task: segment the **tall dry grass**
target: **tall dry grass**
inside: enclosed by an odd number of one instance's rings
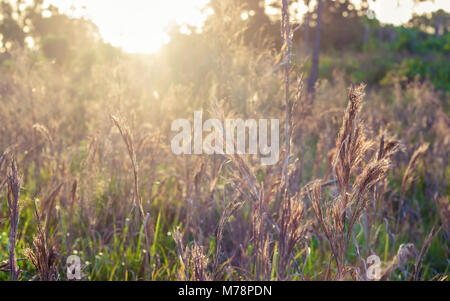
[[[450,123],[439,93],[426,83],[414,82],[403,88],[399,85],[378,91],[357,84],[350,88],[339,74],[334,75],[334,82],[320,81],[313,99],[303,92],[304,78],[296,73],[300,58],[295,57],[288,11],[284,0],[282,32],[284,43],[281,53],[264,40],[257,48],[242,42],[242,19],[224,0],[218,13],[231,16],[232,23],[208,24],[205,30],[207,52],[203,59],[211,64],[198,81],[194,74],[175,75],[157,63],[131,57],[123,57],[121,62],[96,63],[88,73],[81,75],[55,66],[48,61],[38,61],[28,52],[14,53],[14,67],[2,66],[0,85],[0,196],[5,200],[0,217],[0,227],[10,233],[8,238],[0,238],[0,277],[14,279],[64,280],[66,256],[77,254],[83,259],[85,279],[96,280],[367,280],[367,257],[375,253],[383,261],[381,279],[394,280],[444,279],[448,274],[448,159]],[[201,107],[206,118],[280,118],[282,147],[279,163],[272,166],[259,166],[259,159],[251,155],[176,156],[170,152],[170,123],[179,117],[188,118]],[[152,82],[175,82],[165,89]],[[157,76],[144,70],[163,70]]]

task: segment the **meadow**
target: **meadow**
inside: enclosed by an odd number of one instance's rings
[[[59,45],[55,53],[43,49],[11,48],[0,63],[0,280],[67,280],[67,257],[76,254],[81,260],[82,280],[368,280],[369,256],[376,255],[380,260],[378,280],[426,280],[449,281],[450,224],[449,181],[450,124],[448,92],[424,78],[393,77],[389,84],[364,83],[350,79],[346,70],[322,70],[327,76],[320,76],[313,95],[308,91],[305,70],[310,58],[303,55],[293,36],[286,9],[282,14],[280,43],[261,38],[255,45],[247,43],[240,11],[223,4],[220,14],[230,16],[228,21],[218,18],[207,23],[202,34],[189,38],[181,36],[156,54],[149,56],[127,54],[97,40],[85,47],[85,37],[79,34],[73,39],[74,49],[62,56]],[[191,120],[197,110],[203,110],[204,118],[280,119],[280,158],[274,165],[262,165],[257,155],[220,154],[178,155],[171,152],[172,122],[180,117]]]

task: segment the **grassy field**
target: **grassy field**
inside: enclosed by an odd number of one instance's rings
[[[197,59],[193,66],[180,66],[176,73],[165,62],[164,53],[152,58],[124,54],[110,59],[97,59],[87,67],[83,56],[66,65],[42,58],[31,50],[16,50],[0,67],[0,280],[67,280],[66,261],[70,254],[81,258],[83,280],[367,280],[368,257],[375,254],[380,260],[378,280],[449,280],[450,207],[448,198],[450,175],[450,127],[448,94],[438,91],[426,81],[399,81],[382,87],[349,84],[339,72],[330,75],[331,80],[320,80],[314,96],[306,92],[299,56],[292,56],[289,39],[285,36],[282,51],[265,41],[258,47],[248,46],[238,38],[239,27],[215,24],[204,30],[212,47]],[[172,121],[178,118],[192,119],[195,110],[203,110],[206,118],[276,118],[280,120],[280,160],[274,165],[262,166],[256,155],[174,155],[170,148]]]

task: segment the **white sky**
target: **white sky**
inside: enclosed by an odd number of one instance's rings
[[[370,4],[371,9],[375,11],[377,19],[385,23],[391,23],[397,25],[407,22],[411,17],[414,11],[415,12],[420,14],[425,13],[429,13],[437,10],[441,8],[449,12],[450,12],[450,0],[438,0],[430,1],[419,3],[414,6],[413,0],[377,0],[376,2]]]
[[[85,5],[86,9],[82,13],[98,25],[104,40],[129,52],[150,53],[158,51],[164,43],[168,43],[169,37],[165,32],[169,24],[190,24],[200,29],[207,16],[200,11],[210,0],[46,0],[47,3],[51,3],[57,6],[64,12],[71,14],[71,6],[79,8]],[[421,13],[434,11],[440,8],[450,12],[450,0],[435,0],[413,6],[413,0],[377,0],[370,4],[378,19],[384,23],[400,24],[408,21],[414,11]],[[299,11],[304,12],[304,5],[300,4]],[[361,0],[352,0],[356,4]]]

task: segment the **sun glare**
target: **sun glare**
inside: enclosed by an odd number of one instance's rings
[[[157,51],[166,43],[171,40],[166,32],[170,25],[180,25],[183,33],[187,33],[186,28],[183,24],[187,24],[200,30],[207,16],[207,12],[201,11],[210,0],[165,0],[161,1],[157,0],[129,0],[125,1],[97,0],[79,0],[75,1],[67,0],[50,0],[46,2],[56,5],[64,12],[78,16],[83,15],[89,18],[98,26],[103,39],[113,45],[122,47],[125,51],[133,53],[153,53]]]

